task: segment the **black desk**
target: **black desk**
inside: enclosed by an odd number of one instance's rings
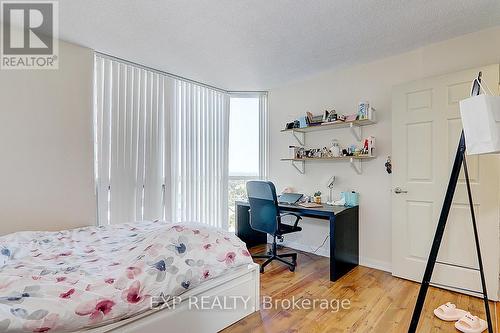
[[[283,212],[293,212],[301,216],[328,220],[330,229],[330,280],[335,281],[359,264],[359,211],[358,207],[348,207],[324,205],[320,208],[307,208],[296,205],[288,205],[280,204],[280,207]],[[267,234],[251,229],[249,222],[249,206],[248,202],[236,201],[236,235],[246,243],[248,247],[267,243]],[[302,220],[300,223],[308,223]]]

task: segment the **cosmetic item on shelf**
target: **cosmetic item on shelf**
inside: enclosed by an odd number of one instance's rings
[[[289,146],[289,158],[290,158],[294,159],[299,157],[298,154],[298,149],[301,147],[293,146]]]
[[[299,127],[302,128],[304,128],[308,126],[308,124],[307,117],[305,116],[298,118],[299,123]]]
[[[363,120],[368,119],[369,102],[365,101],[358,103],[358,118],[359,120]]]
[[[358,120],[370,120],[375,121],[375,112],[376,110],[372,107],[370,106],[369,102],[365,101],[364,102],[360,102],[358,105],[358,110],[357,114]]]
[[[331,149],[330,150],[332,157],[341,157],[342,155],[342,154],[338,141],[335,139],[334,138]]]
[[[369,156],[374,156],[375,154],[375,147],[376,149],[375,142],[375,137],[371,136],[367,138],[368,142],[368,152]]]
[[[375,156],[375,138],[371,136],[363,140],[363,144],[362,148],[359,152],[359,155],[370,156],[372,157]]]
[[[368,119],[372,121],[375,121],[376,120],[375,113],[376,109],[370,106],[368,109]]]

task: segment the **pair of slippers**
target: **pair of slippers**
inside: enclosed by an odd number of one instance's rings
[[[478,333],[482,332],[487,329],[487,325],[486,321],[473,315],[465,310],[457,309],[455,304],[449,302],[440,306],[434,310],[434,314],[440,319],[446,321],[455,321],[455,328],[462,332],[467,333]]]

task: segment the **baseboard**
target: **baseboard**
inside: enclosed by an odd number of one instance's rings
[[[285,241],[278,244],[294,249],[309,253],[313,253],[317,255],[325,257],[329,257],[329,249],[326,243],[322,248],[315,248],[311,246],[295,242],[289,242]],[[391,273],[392,271],[392,267],[391,263],[385,262],[370,258],[360,256],[360,265],[363,266],[380,270],[385,271]]]
[[[392,273],[392,267],[391,263],[381,261],[369,258],[363,257],[360,256],[360,265],[363,266],[380,270]]]
[[[329,250],[327,244],[326,244],[322,247],[318,249],[317,247],[315,248],[311,246],[299,243],[294,242],[290,242],[284,241],[283,243],[279,243],[277,244],[281,245],[294,249],[309,253],[313,253],[317,255],[325,257],[329,257]]]

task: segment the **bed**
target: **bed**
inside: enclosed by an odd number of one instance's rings
[[[142,221],[140,222],[97,227],[90,227],[54,232],[20,232],[0,237],[0,332],[138,332],[155,331],[168,327],[170,332],[215,332],[259,309],[259,281],[258,266],[254,264],[244,243],[231,233],[194,223],[173,224],[160,221]],[[230,307],[220,307],[221,301],[234,300]],[[203,297],[209,301],[201,304]]]

